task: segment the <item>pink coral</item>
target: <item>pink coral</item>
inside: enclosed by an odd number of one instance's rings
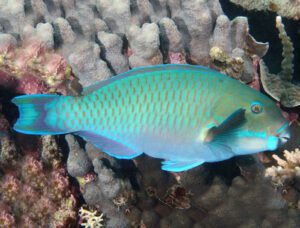
[[[50,180],[49,184],[51,187],[48,192],[50,198],[51,198],[54,200],[61,200],[65,198],[66,196],[70,195],[69,188],[69,181],[67,177],[64,169],[60,169],[52,171]]]
[[[43,140],[43,146],[38,144],[27,147],[22,144],[28,144],[28,140],[24,142],[24,138],[17,137],[16,145],[21,148],[21,152],[24,156],[17,159],[16,164],[4,168],[0,166],[4,175],[0,180],[1,195],[0,196],[0,211],[6,211],[0,218],[7,224],[15,224],[10,227],[20,227],[21,223],[23,227],[46,227],[50,224],[54,225],[51,227],[65,227],[74,224],[76,220],[77,208],[77,200],[75,196],[74,189],[71,188],[67,174],[65,169],[60,162],[57,166],[52,166],[50,162],[43,162],[40,158],[40,147],[49,148]]]
[[[10,228],[16,227],[15,222],[15,220],[13,216],[5,211],[0,211],[0,223],[1,227]]]
[[[169,62],[172,64],[184,64],[188,63],[186,61],[185,55],[183,53],[177,52],[169,52],[168,54]]]
[[[45,187],[47,181],[45,176],[43,172],[43,167],[41,162],[37,160],[32,157],[27,156],[23,164],[22,171],[22,175],[25,181],[27,181],[30,185],[31,187],[36,188],[36,189]]]
[[[22,46],[18,47],[13,46],[13,44],[4,44],[0,45],[0,85],[15,90],[15,92],[29,94],[39,93],[58,92],[66,95],[67,93],[80,94],[81,90],[81,86],[79,84],[77,79],[72,72],[71,68],[67,63],[63,56],[44,46],[42,42],[36,39],[30,39],[23,42]]]
[[[1,185],[2,199],[6,202],[12,202],[16,201],[19,194],[20,188],[20,181],[12,175],[10,174],[9,174],[5,176],[4,180],[1,181]]]

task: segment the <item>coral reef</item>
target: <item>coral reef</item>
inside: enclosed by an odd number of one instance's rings
[[[114,171],[117,166],[113,166],[109,166],[99,151],[93,146],[89,144],[86,148],[86,152],[91,159],[96,175],[91,181],[81,182],[81,187],[83,196],[86,203],[90,205],[98,206],[100,210],[104,213],[107,218],[106,227],[125,227],[129,226],[129,222],[126,218],[124,214],[119,211],[121,204],[119,204],[120,200],[116,199],[127,192],[131,191],[131,186],[130,182],[126,179],[120,178],[116,178],[116,174]],[[91,156],[91,153],[96,153],[97,157],[93,159]],[[115,165],[117,163],[114,161]]]
[[[88,208],[82,207],[79,212],[80,224],[86,226],[125,227],[215,227],[227,225],[234,227],[250,226],[275,227],[286,225],[294,228],[299,222],[296,211],[288,207],[285,201],[264,179],[263,172],[252,178],[254,171],[237,165],[233,160],[231,166],[221,168],[222,174],[237,169],[242,170],[235,176],[225,177],[211,174],[213,169],[207,164],[176,176],[160,170],[160,163],[144,156],[132,161],[117,160],[103,153],[92,145],[71,135],[60,137],[60,145],[56,144],[56,138],[47,136],[32,138],[11,134],[10,125],[5,116],[0,116],[1,164],[3,174],[0,179],[1,184],[0,223],[13,227],[21,223],[29,227],[40,226],[46,223],[60,227],[76,223],[77,207],[86,203]],[[88,86],[138,66],[166,63],[189,63],[203,65],[208,65],[258,89],[259,85],[257,71],[258,62],[267,52],[268,44],[258,42],[250,35],[247,18],[239,17],[230,20],[222,11],[218,0],[189,0],[183,1],[149,0],[123,1],[100,0],[94,1],[68,0],[38,1],[1,1],[0,6],[0,85],[8,89],[13,95],[17,93],[57,93],[77,95],[81,92],[77,77],[83,86]],[[78,182],[84,202],[78,202],[62,164],[62,160],[67,154],[66,165],[69,174]],[[26,191],[19,195],[21,187]],[[18,54],[18,61],[12,57]],[[207,182],[209,174],[212,181]],[[289,68],[284,68],[287,74]],[[16,200],[21,203],[16,205]],[[30,207],[35,200],[35,205]]]
[[[292,208],[300,209],[300,197],[299,199],[300,191],[300,151],[297,147],[294,151],[289,152],[288,150],[284,150],[284,159],[280,158],[277,154],[272,156],[275,160],[277,162],[277,166],[273,166],[266,169],[265,176],[270,178],[276,189],[280,191],[283,196],[287,201]]]
[[[221,72],[240,80],[245,83],[249,83],[253,80],[253,76],[255,72],[253,70],[252,63],[256,57],[260,58],[264,56],[268,49],[268,44],[264,43],[256,42],[252,36],[248,32],[248,23],[247,18],[243,17],[237,17],[231,21],[224,15],[220,15],[216,21],[216,26],[214,30],[213,34],[210,40],[210,45],[211,47],[209,53],[210,58],[211,66]]]
[[[80,220],[79,222],[82,227],[89,228],[99,228],[104,227],[103,222],[104,221],[103,217],[104,215],[96,210],[93,210],[91,211],[82,207],[79,210],[79,214]]]
[[[60,161],[53,159],[53,163],[49,161],[45,162],[41,161],[41,156],[39,148],[54,148],[58,145],[53,145],[55,140],[42,140],[38,141],[36,137],[25,137],[20,135],[17,140],[10,139],[9,146],[7,144],[8,139],[1,140],[1,171],[3,174],[0,179],[0,185],[1,193],[0,198],[1,212],[0,219],[6,227],[28,227],[41,226],[64,227],[76,223],[76,199],[71,187],[67,174]],[[11,148],[17,148],[23,155],[16,158],[8,158],[4,156],[13,149]],[[52,155],[55,152],[49,150]],[[8,159],[14,159],[13,163]],[[60,152],[56,149],[55,154]],[[53,157],[60,157],[58,155]]]
[[[300,176],[300,151],[297,147],[295,150],[290,152],[286,150],[283,152],[286,160],[281,159],[278,155],[274,155],[272,156],[276,161],[278,164],[278,166],[273,166],[269,168],[266,169],[266,176],[267,176],[271,177],[273,182],[278,186],[282,186],[287,183],[289,182],[293,182],[298,178],[299,180]]]
[[[80,86],[70,67],[61,55],[56,54],[45,46],[40,40],[34,39],[29,39],[23,42],[22,46],[17,47],[16,42],[13,37],[7,34],[0,34],[0,85],[7,88],[7,87],[17,93],[23,93],[28,94],[43,93],[58,92],[66,95],[67,93],[71,94],[78,95],[78,89],[80,92]]]
[[[298,1],[290,0],[229,0],[233,3],[239,5],[248,10],[267,10],[275,12],[280,15],[286,17],[290,18],[299,19],[300,15],[300,5]]]
[[[279,31],[279,36],[282,42],[283,50],[283,60],[281,65],[283,70],[277,75],[269,73],[267,68],[262,60],[260,62],[260,72],[261,80],[264,90],[273,98],[279,102],[286,107],[295,107],[300,105],[300,89],[299,85],[292,83],[293,73],[293,45],[291,42],[284,29],[284,25],[282,23],[281,17],[277,16],[276,19],[276,26]]]
[[[211,59],[209,53],[213,47],[218,47],[230,58],[238,61],[230,61],[229,66],[223,66],[225,72],[248,83],[252,80],[252,55],[262,56],[266,53],[267,45],[255,41],[248,33],[248,23],[246,17],[237,17],[231,21],[223,13],[218,0],[206,1],[196,1],[192,0],[182,1],[113,1],[104,0],[94,1],[54,1],[50,3],[38,0],[34,2],[29,1],[13,3],[6,1],[0,9],[2,32],[11,34],[24,40],[34,37],[39,38],[46,47],[57,49],[71,65],[74,74],[78,76],[82,85],[87,86],[137,66],[165,63],[190,63],[215,66],[218,61],[215,57]]]

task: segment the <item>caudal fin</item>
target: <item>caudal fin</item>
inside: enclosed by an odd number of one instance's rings
[[[14,130],[22,133],[29,134],[39,135],[56,134],[61,134],[66,133],[65,129],[61,129],[56,126],[56,123],[47,121],[48,118],[46,119],[48,112],[54,108],[56,104],[55,100],[60,99],[59,95],[36,94],[34,95],[24,95],[16,97],[11,101],[18,106],[19,110],[19,118],[14,126]],[[51,115],[56,115],[55,112],[51,112]],[[53,120],[56,117],[51,116]]]

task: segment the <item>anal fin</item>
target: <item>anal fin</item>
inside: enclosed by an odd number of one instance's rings
[[[179,172],[188,170],[200,165],[204,163],[203,161],[171,161],[167,160],[162,162],[162,170],[174,172]]]
[[[100,149],[104,152],[113,157],[121,159],[131,159],[138,156],[142,154],[142,152],[138,152],[136,151],[132,148],[120,142],[110,139],[107,137],[91,132],[83,131],[82,131],[74,133],[80,136]]]

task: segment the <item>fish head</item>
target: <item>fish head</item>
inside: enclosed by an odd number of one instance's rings
[[[262,94],[249,88],[245,93],[236,94],[235,98],[227,102],[226,107],[223,106],[223,110],[227,110],[226,113],[234,113],[234,111],[240,109],[244,110],[244,117],[240,124],[235,124],[234,129],[226,128],[224,129],[230,129],[228,135],[229,136],[226,143],[236,155],[250,154],[265,151],[272,151],[285,144],[290,137],[289,122],[283,117],[281,109],[276,104],[273,100]]]

